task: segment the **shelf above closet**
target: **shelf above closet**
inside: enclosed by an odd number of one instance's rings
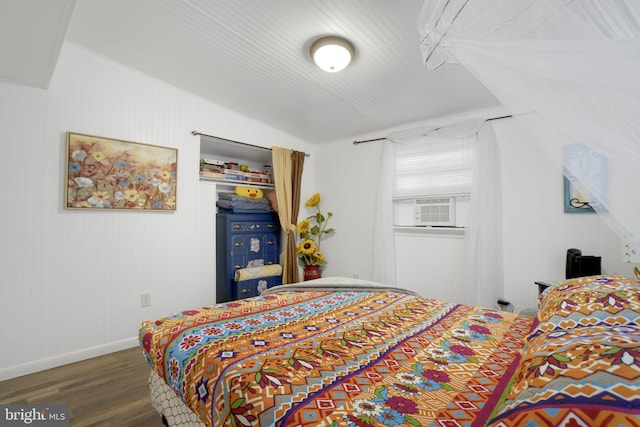
[[[264,164],[271,164],[272,152],[270,148],[265,147],[261,147],[215,137],[211,137],[200,134],[200,151],[201,157],[210,157],[221,158],[225,160],[229,159],[234,161],[241,160]]]
[[[230,186],[250,186],[271,189],[275,187],[272,183],[273,179],[272,173],[270,172],[272,163],[272,150],[268,148],[208,135],[193,131],[192,134],[200,136],[200,159],[209,159],[234,164],[233,170],[226,169],[227,172],[236,172],[240,175],[248,174],[252,172],[263,174],[268,169],[269,180],[268,184],[262,176],[257,178],[262,180],[257,182],[254,178],[258,175],[253,175],[254,180],[247,180],[225,179],[221,177],[204,176],[201,172],[200,177],[200,181],[207,181]],[[247,170],[240,170],[236,169],[241,165],[245,165]]]
[[[246,181],[241,181],[229,180],[217,178],[206,177],[201,175],[200,177],[200,181],[205,181],[214,183],[218,184],[227,185],[230,187],[243,186],[249,186],[264,189],[274,189],[276,185],[272,184],[262,183]]]

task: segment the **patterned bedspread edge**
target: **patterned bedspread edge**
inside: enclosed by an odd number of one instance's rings
[[[290,291],[343,291],[341,290],[356,291],[395,292],[410,295],[419,295],[413,291],[397,287],[369,281],[358,279],[342,277],[328,277],[302,282],[275,286],[262,292],[261,296]]]

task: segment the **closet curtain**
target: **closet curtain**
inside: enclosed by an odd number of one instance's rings
[[[588,200],[606,223],[614,229],[625,243],[627,260],[637,262],[640,246],[640,197],[618,190],[638,181],[637,170],[640,163],[640,27],[640,2],[632,0],[427,0],[423,4],[420,17],[421,46],[426,67],[431,69],[458,64],[463,65],[495,95],[511,114],[529,131],[536,143],[557,166],[559,176],[564,174]]]
[[[272,147],[272,155],[274,179],[280,226],[285,236],[284,253],[283,284],[299,282],[299,272],[296,253],[296,227],[299,211],[301,181],[305,157],[304,153],[280,147]]]

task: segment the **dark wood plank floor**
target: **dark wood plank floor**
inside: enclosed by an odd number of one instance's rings
[[[149,402],[148,377],[150,370],[139,348],[133,348],[6,381],[0,382],[0,403],[69,404],[71,417],[70,426],[162,427],[161,418]]]

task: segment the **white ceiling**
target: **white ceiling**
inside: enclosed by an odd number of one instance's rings
[[[54,71],[60,49],[64,40],[68,24],[74,8],[75,0],[0,0],[0,79],[11,81],[30,86],[39,87],[47,87],[50,79]]]
[[[450,66],[429,72],[422,66],[417,20],[422,0],[77,0],[2,0],[10,2],[16,14],[11,21],[30,20],[34,13],[57,4],[63,11],[71,5],[73,12],[68,28],[63,20],[57,21],[69,40],[111,59],[311,142],[322,142],[366,133],[449,114],[497,105],[497,100],[461,66]],[[357,51],[355,60],[350,67],[339,73],[324,73],[312,63],[308,53],[309,45],[322,35],[341,35],[352,41]],[[29,31],[55,33],[54,29],[29,24]],[[23,50],[34,49],[33,44],[16,45]],[[18,6],[24,3],[40,6],[31,8]],[[5,39],[4,30],[0,30],[0,38]]]

